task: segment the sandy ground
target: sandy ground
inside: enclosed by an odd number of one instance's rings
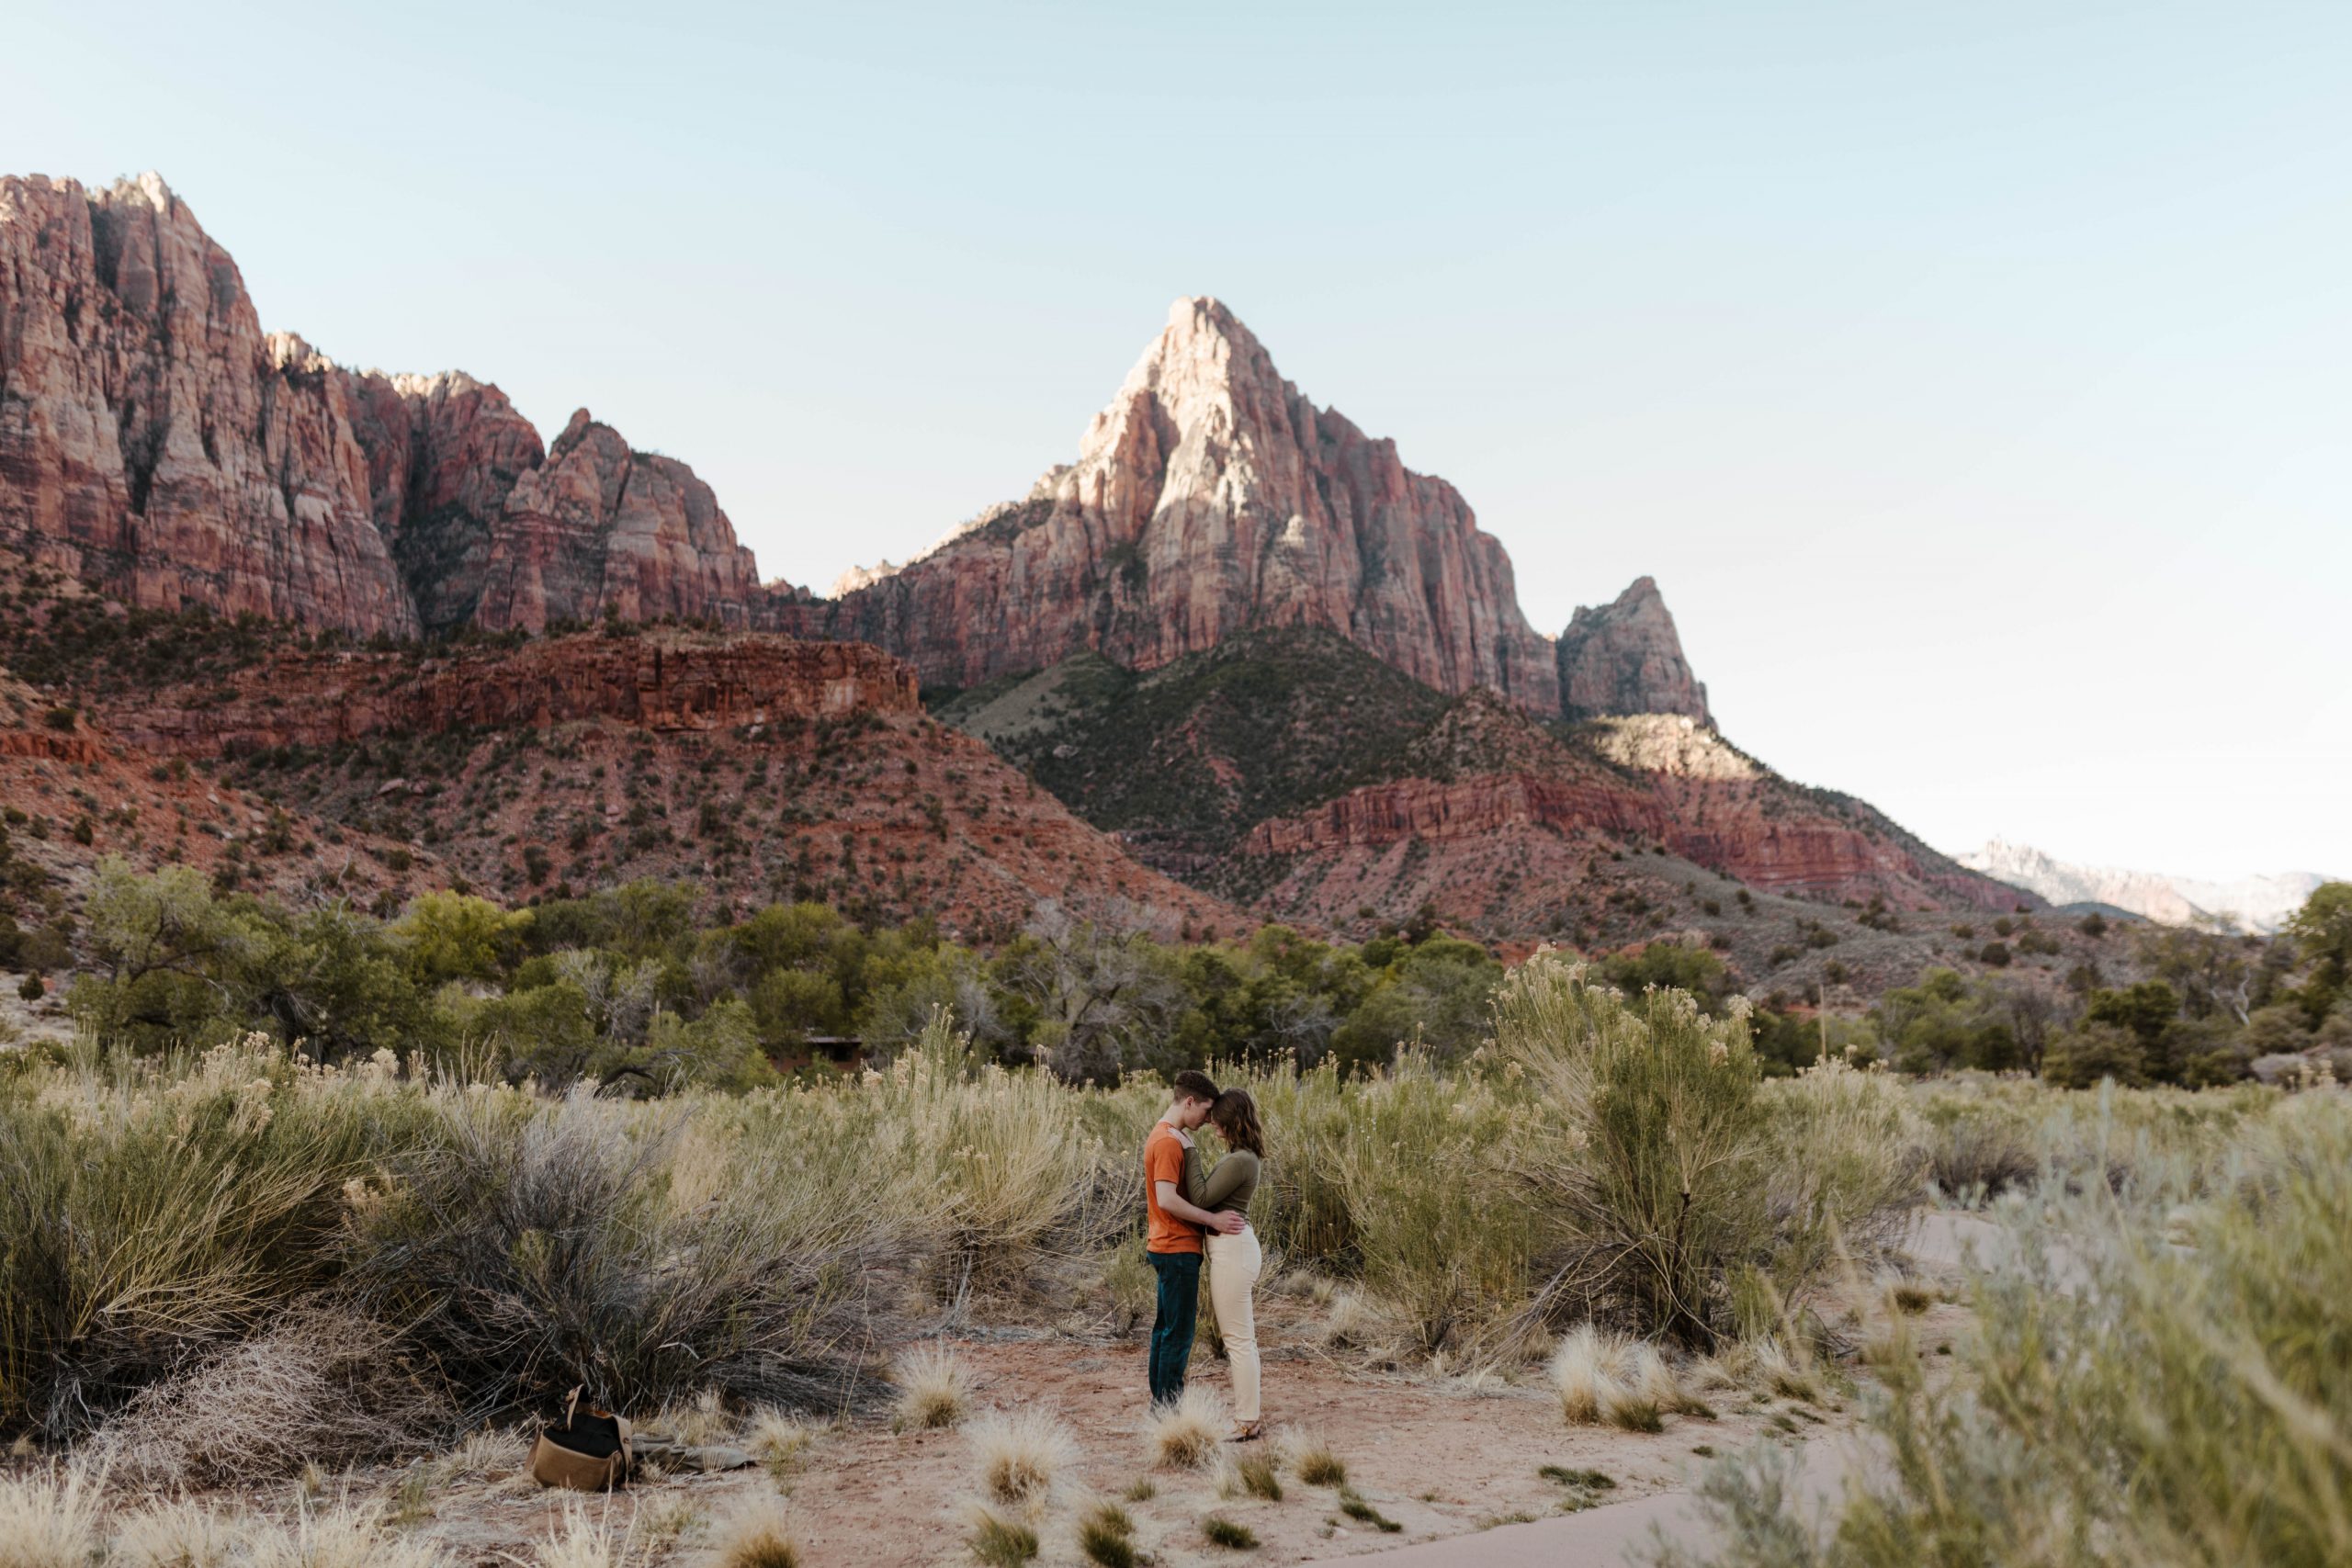
[[[1563,1517],[1498,1527],[1469,1539],[1440,1540],[1391,1551],[1373,1559],[1366,1568],[1631,1568],[1650,1560],[1647,1550],[1662,1538],[1690,1548],[1713,1544],[1716,1537],[1690,1492],[1678,1488]],[[1848,1433],[1805,1443],[1796,1483],[1803,1495],[1817,1499],[1831,1497],[1858,1460]]]
[[[1137,1525],[1136,1543],[1163,1566],[1220,1562],[1284,1564],[1331,1560],[1420,1543],[1456,1541],[1461,1552],[1421,1561],[1484,1562],[1464,1537],[1562,1515],[1570,1493],[1537,1472],[1545,1464],[1601,1471],[1616,1482],[1611,1500],[1638,1500],[1679,1491],[1702,1446],[1724,1450],[1777,1432],[1772,1416],[1792,1417],[1791,1401],[1721,1409],[1716,1419],[1671,1416],[1658,1435],[1567,1426],[1533,1371],[1517,1385],[1468,1386],[1460,1380],[1349,1370],[1305,1348],[1278,1349],[1267,1366],[1267,1415],[1276,1432],[1317,1432],[1347,1462],[1351,1485],[1402,1530],[1390,1534],[1340,1515],[1333,1488],[1306,1486],[1285,1472],[1283,1499],[1219,1498],[1211,1474],[1154,1467],[1143,1434],[1144,1348],[1139,1337],[1091,1345],[1042,1337],[949,1339],[972,1372],[977,1405],[1009,1409],[1035,1404],[1057,1411],[1078,1436],[1083,1455],[1070,1499],[1046,1516],[1041,1565],[1078,1563],[1074,1504],[1090,1494],[1118,1497],[1148,1477],[1157,1495],[1125,1505]],[[829,1427],[781,1486],[808,1564],[969,1564],[961,1506],[973,1491],[968,1448],[956,1430],[894,1432],[886,1418]],[[763,1469],[669,1477],[585,1506],[635,1542],[629,1562],[692,1564],[703,1558],[708,1526],[748,1499],[776,1496],[780,1483]],[[507,1568],[548,1538],[568,1499],[490,1475],[435,1489],[414,1532],[443,1544],[457,1563]],[[1240,1553],[1209,1544],[1199,1526],[1212,1513],[1250,1527],[1261,1545]],[[356,1474],[338,1483],[357,1497],[389,1492],[401,1473],[390,1468]],[[1197,1352],[1193,1376],[1223,1391],[1225,1368]],[[1840,1413],[1823,1407],[1800,1425],[1807,1434],[1843,1423]]]

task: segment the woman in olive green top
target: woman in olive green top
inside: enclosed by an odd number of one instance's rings
[[[1232,1235],[1210,1232],[1204,1236],[1211,1297],[1233,1379],[1237,1426],[1230,1440],[1250,1441],[1261,1436],[1261,1362],[1254,1329],[1254,1291],[1263,1261],[1255,1229],[1246,1226]],[[1209,1115],[1229,1149],[1201,1183],[1193,1201],[1206,1211],[1246,1213],[1260,1176],[1264,1148],[1262,1130],[1254,1101],[1246,1091],[1236,1089],[1224,1091],[1214,1103]]]

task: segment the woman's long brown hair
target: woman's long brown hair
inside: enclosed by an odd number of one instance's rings
[[[1209,1116],[1228,1145],[1245,1149],[1262,1159],[1265,1152],[1262,1128],[1254,1100],[1246,1090],[1233,1089],[1223,1091],[1213,1104]]]

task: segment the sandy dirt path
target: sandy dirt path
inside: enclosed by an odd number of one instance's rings
[[[1770,1430],[1764,1412],[1725,1410],[1717,1420],[1669,1416],[1663,1432],[1646,1435],[1566,1425],[1549,1391],[1539,1382],[1475,1391],[1457,1381],[1347,1369],[1295,1348],[1278,1354],[1267,1367],[1267,1416],[1277,1430],[1315,1431],[1346,1461],[1353,1488],[1397,1529],[1393,1534],[1340,1513],[1336,1489],[1304,1485],[1286,1473],[1283,1499],[1220,1498],[1210,1475],[1154,1466],[1143,1434],[1144,1348],[1136,1341],[1075,1346],[1066,1340],[973,1338],[951,1342],[971,1369],[978,1405],[1054,1409],[1077,1434],[1082,1456],[1069,1495],[1041,1520],[1043,1568],[1081,1562],[1073,1536],[1079,1506],[1090,1495],[1118,1497],[1147,1479],[1155,1495],[1124,1504],[1137,1524],[1136,1542],[1165,1568],[1214,1562],[1282,1565],[1327,1561],[1407,1545],[1510,1540],[1512,1527],[1555,1517],[1575,1495],[1538,1472],[1544,1465],[1604,1472],[1616,1484],[1604,1495],[1635,1500],[1680,1489],[1698,1447],[1731,1449]],[[961,1504],[972,1492],[972,1460],[956,1431],[892,1433],[887,1422],[867,1419],[828,1429],[786,1483],[789,1515],[809,1564],[967,1565]],[[490,1477],[446,1488],[417,1529],[470,1568],[506,1568],[548,1535],[565,1500]],[[668,1478],[591,1508],[648,1548],[635,1562],[694,1563],[705,1528],[743,1499],[775,1496],[778,1483],[762,1470]],[[1211,1546],[1200,1526],[1212,1514],[1246,1525],[1261,1543],[1244,1554]],[[1195,1379],[1224,1388],[1223,1366],[1196,1359]],[[1425,1561],[1486,1562],[1482,1552]],[[354,1477],[361,1490],[390,1476]]]

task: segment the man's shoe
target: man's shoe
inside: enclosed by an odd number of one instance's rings
[[[1238,1425],[1227,1440],[1235,1443],[1241,1443],[1258,1440],[1263,1434],[1263,1421],[1253,1421]]]

